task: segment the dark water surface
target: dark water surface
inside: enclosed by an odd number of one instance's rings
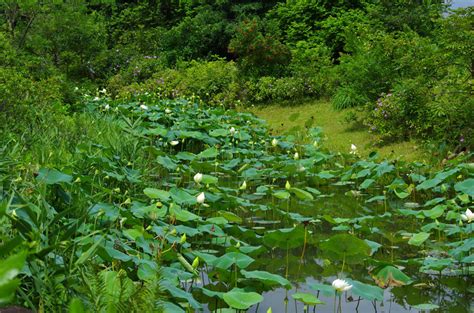
[[[314,239],[320,240],[342,232],[334,230],[327,222],[315,222],[306,226],[311,233],[308,237],[308,243],[303,258],[301,258],[303,248],[298,248],[289,250],[279,249],[270,250],[260,255],[246,270],[261,270],[275,273],[287,278],[294,285],[291,290],[280,288],[263,292],[264,300],[258,307],[252,307],[249,312],[265,312],[271,307],[273,313],[304,312],[302,303],[294,300],[291,295],[297,292],[307,292],[317,296],[326,304],[317,306],[315,312],[334,313],[334,295],[328,296],[311,289],[312,284],[319,283],[330,285],[340,272],[340,263],[329,264],[322,257],[316,243],[310,243]],[[436,273],[428,274],[419,272],[419,265],[411,265],[407,263],[403,271],[415,281],[410,285],[384,289],[384,302],[363,300],[349,292],[345,293],[341,303],[343,312],[389,312],[393,313],[412,312],[433,312],[466,313],[474,312],[474,303],[472,299],[474,277]],[[327,214],[334,218],[347,218],[382,215],[387,211],[394,210],[404,204],[396,202],[366,204],[367,196],[354,195],[339,187],[330,187],[326,190],[319,189],[326,195],[308,204],[294,199],[290,204],[288,212],[297,212],[303,216],[316,218]],[[379,233],[360,236],[379,243],[383,246],[373,255],[373,259],[390,261],[394,260],[397,265],[407,260],[417,258],[423,259],[429,253],[418,247],[409,246],[406,242],[393,243]],[[263,234],[267,230],[294,226],[295,222],[273,212],[266,211],[247,216],[247,227]],[[398,217],[394,214],[380,224],[380,218],[375,226],[387,233],[403,230],[417,232],[422,224],[418,225],[404,217]],[[364,264],[347,265],[343,274],[344,278],[356,280],[372,285],[376,285],[368,271],[368,266]],[[412,307],[412,305],[427,303],[439,305],[441,309],[428,311],[419,310]],[[281,213],[287,209],[286,204],[280,204]],[[261,199],[262,203],[268,203],[269,199]],[[308,312],[312,312],[314,307],[310,306]],[[262,244],[255,241],[254,245]]]

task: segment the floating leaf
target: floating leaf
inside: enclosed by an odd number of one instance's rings
[[[423,304],[413,305],[412,307],[419,310],[432,310],[441,308],[437,305],[428,303]]]
[[[311,294],[307,293],[303,293],[299,292],[292,295],[292,296],[295,300],[300,301],[307,305],[311,305],[324,304],[324,302],[320,301],[317,297]]]

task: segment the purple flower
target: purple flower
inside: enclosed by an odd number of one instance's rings
[[[462,144],[465,140],[463,136],[461,134],[460,141]]]

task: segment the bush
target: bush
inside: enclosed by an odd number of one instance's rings
[[[34,81],[18,72],[16,68],[0,68],[0,127],[5,131],[15,132],[22,131],[29,129],[33,130],[35,125],[50,122],[57,114],[65,111],[65,107],[62,104],[61,81],[56,77],[38,81]]]
[[[122,98],[127,98],[140,93],[152,93],[161,98],[197,97],[211,104],[223,104],[231,106],[236,99],[236,90],[237,68],[233,62],[228,62],[220,59],[215,61],[200,62],[194,61],[187,63],[181,63],[179,69],[162,69],[153,74],[152,77],[142,82],[136,82],[126,86],[126,81],[121,74],[113,77],[109,82],[108,88],[115,97]]]
[[[452,146],[473,147],[473,139],[474,101],[467,90],[462,90],[460,86],[445,84],[449,81],[440,81],[440,85],[434,88],[429,88],[423,80],[406,80],[396,85],[393,92],[381,95],[374,105],[369,104],[366,122],[372,132],[381,133],[386,139],[395,140],[403,140],[412,137],[445,142]]]
[[[291,55],[289,48],[272,35],[263,34],[262,25],[255,19],[242,22],[236,31],[235,35],[229,43],[229,51],[237,56],[239,69],[243,77],[281,76],[286,73],[286,68],[290,61]]]

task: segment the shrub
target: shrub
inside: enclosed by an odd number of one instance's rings
[[[109,82],[108,87],[112,94],[119,98],[127,98],[140,93],[152,93],[161,98],[197,97],[211,104],[219,104],[232,105],[235,99],[237,72],[237,68],[233,62],[227,62],[220,59],[215,61],[200,62],[194,61],[187,63],[181,63],[179,69],[161,69],[154,73],[152,77],[142,82],[135,82],[126,86],[127,79],[123,78],[122,74],[114,76]]]
[[[428,87],[422,79],[415,80],[411,79],[401,82],[395,86],[393,92],[381,95],[375,104],[369,104],[366,122],[372,132],[380,133],[387,139],[393,140],[404,139],[412,137],[445,142],[454,147],[473,147],[473,139],[474,101],[467,90],[462,90],[462,85],[448,84],[449,80],[441,80],[439,85],[433,88]]]
[[[262,25],[255,19],[242,22],[236,32],[229,44],[229,51],[238,57],[238,64],[240,72],[244,77],[281,76],[286,72],[286,66],[290,63],[291,55],[289,48],[278,40],[275,36],[268,35],[263,33]]]

